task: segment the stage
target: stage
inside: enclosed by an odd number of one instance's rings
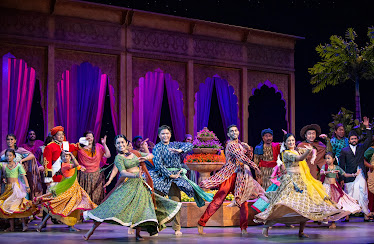
[[[143,232],[143,236],[145,240],[139,243],[252,243],[333,243],[374,243],[374,222],[363,222],[363,218],[358,218],[352,217],[349,223],[337,222],[337,230],[330,229],[325,225],[318,226],[316,223],[308,222],[305,232],[311,237],[302,239],[297,237],[298,227],[291,229],[278,224],[269,230],[269,238],[266,238],[261,235],[262,226],[254,226],[248,227],[248,235],[241,236],[239,227],[205,227],[206,235],[202,236],[197,234],[197,228],[182,228],[183,237],[174,237],[173,230],[169,227],[160,233],[158,237],[149,237],[147,233]],[[63,225],[54,225],[48,222],[48,227],[41,233],[36,232],[36,225],[41,221],[34,221],[29,224],[29,232],[0,233],[0,243],[10,243],[14,244],[19,243],[35,244],[48,243],[64,243],[68,244],[83,243],[122,243],[127,242],[136,243],[135,238],[132,234],[129,238],[127,232],[128,228],[115,225],[103,224],[99,227],[88,242],[84,241],[82,237],[91,226],[91,223],[82,223],[77,225],[81,232],[72,233]]]

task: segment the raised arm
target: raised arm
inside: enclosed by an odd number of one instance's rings
[[[103,157],[108,158],[112,157],[111,156],[110,150],[109,149],[106,143],[107,136],[105,134],[104,138],[101,139],[101,142],[104,149],[104,153]]]

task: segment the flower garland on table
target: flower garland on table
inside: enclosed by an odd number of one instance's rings
[[[212,154],[207,154],[201,153],[203,154],[193,154],[186,156],[185,160],[184,158],[184,163],[188,163],[199,162],[226,162],[226,159],[224,155]]]
[[[201,131],[197,132],[197,137],[199,138],[210,137],[208,138],[213,137],[214,140],[218,140],[218,139],[215,134],[214,132],[210,131],[209,131],[207,127],[204,127]]]
[[[194,148],[212,148],[221,149],[223,148],[220,142],[217,140],[201,141],[197,138],[195,138],[192,144]]]

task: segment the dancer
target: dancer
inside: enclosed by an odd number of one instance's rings
[[[106,222],[128,226],[136,229],[136,239],[140,240],[144,239],[140,235],[140,230],[144,228],[152,235],[157,234],[158,230],[164,228],[164,224],[173,218],[180,209],[181,204],[152,193],[150,185],[145,182],[142,176],[144,172],[149,182],[152,184],[152,180],[144,163],[145,160],[153,159],[153,155],[149,153],[141,153],[142,157],[138,157],[129,151],[127,138],[123,135],[117,135],[115,138],[115,144],[118,154],[115,159],[115,165],[120,172],[121,176],[120,180],[122,180],[119,186],[107,197],[103,203],[93,210],[84,212],[84,218],[94,220],[94,224],[84,237],[85,240],[88,240],[95,230],[102,222]],[[154,202],[152,199],[152,194],[154,197]]]
[[[255,147],[254,154],[254,161],[260,169],[262,175],[261,180],[261,185],[265,190],[273,183],[270,181],[270,177],[276,164],[277,159],[280,152],[280,143],[273,143],[273,131],[269,128],[261,131],[261,135],[262,139],[261,143]]]
[[[366,128],[366,132],[367,138],[363,143],[358,144],[358,135],[354,130],[350,131],[348,138],[349,142],[349,147],[343,148],[340,155],[339,162],[341,168],[346,172],[350,174],[355,173],[359,169],[361,169],[361,172],[356,178],[352,177],[345,177],[344,181],[345,183],[345,187],[344,189],[347,194],[357,200],[358,200],[359,204],[361,207],[364,214],[364,221],[371,221],[370,218],[371,215],[368,206],[369,201],[368,198],[367,182],[366,184],[367,175],[366,168],[364,164],[364,154],[366,150],[370,147],[372,139],[372,132],[369,126],[369,119],[366,117],[363,118],[363,123]],[[345,221],[349,221],[349,216],[347,216]]]
[[[62,175],[56,175],[55,172],[59,170],[56,168],[54,173],[53,166],[54,164],[60,156],[62,151],[65,140],[64,128],[61,126],[56,126],[50,130],[53,141],[46,146],[44,150],[43,156],[43,160],[45,173],[45,182],[49,188],[50,187],[56,184],[62,180]],[[79,148],[76,144],[67,144],[68,151],[72,152],[76,152]]]
[[[13,134],[7,134],[6,139],[8,149],[12,149],[15,150],[16,156],[14,161],[21,163],[26,171],[26,176],[28,180],[30,187],[30,191],[26,197],[29,200],[36,196],[42,195],[42,190],[41,179],[39,170],[37,162],[34,155],[29,151],[28,151],[22,147],[17,147],[17,137]],[[5,150],[0,153],[1,157],[0,156],[0,161],[6,162],[5,155]],[[2,186],[2,192],[4,191],[2,183],[0,182]],[[23,180],[23,178],[20,179]],[[21,182],[24,183],[26,182]]]
[[[260,169],[257,166],[246,154],[249,150],[249,146],[245,143],[240,143],[238,139],[239,131],[236,125],[229,125],[227,135],[230,139],[226,147],[225,153],[226,157],[226,164],[214,175],[200,183],[201,187],[206,188],[219,187],[219,189],[198,222],[198,230],[199,234],[205,234],[203,229],[209,219],[221,206],[225,198],[230,192],[234,192],[235,199],[235,203],[240,209],[240,226],[242,234],[247,234],[248,218],[248,210],[247,200],[256,198],[264,194],[264,190],[257,181],[254,180],[249,167],[255,169],[258,174],[261,175]]]
[[[358,169],[356,173],[352,174],[348,174],[343,171],[339,166],[334,164],[335,160],[335,155],[331,152],[326,152],[325,158],[326,164],[322,167],[321,172],[321,182],[322,182],[327,194],[330,196],[331,200],[337,204],[337,207],[343,210],[342,217],[359,212],[361,209],[356,200],[351,197],[345,193],[340,185],[336,182],[338,174],[339,174],[345,177],[355,177],[360,174],[361,170],[362,169]],[[329,228],[337,228],[334,220]]]
[[[77,180],[77,170],[85,171],[85,167],[78,164],[78,162],[71,152],[63,151],[61,153],[61,161],[54,162],[61,164],[61,172],[63,177],[63,180],[50,188],[50,192],[34,199],[34,203],[41,203],[49,210],[49,214],[45,217],[36,230],[39,232],[44,228],[47,221],[51,216],[69,226],[69,231],[78,231],[80,230],[74,227],[80,217],[80,210],[90,210],[96,208],[96,204],[92,202],[90,198],[83,188],[79,184]]]
[[[182,168],[180,161],[180,154],[191,150],[193,146],[191,143],[175,142],[170,142],[171,134],[171,127],[164,125],[158,128],[158,135],[161,141],[153,148],[154,160],[155,169],[149,172],[153,180],[155,189],[162,194],[168,195],[173,200],[179,202],[181,201],[181,191],[185,192],[190,197],[194,197],[198,207],[201,207],[205,205],[204,198],[207,202],[212,200],[212,194],[205,193],[201,188],[192,181],[187,178],[186,174],[187,170]],[[180,212],[175,217],[172,228],[177,236],[182,235],[180,221]]]
[[[335,220],[333,216],[342,212],[334,206],[324,189],[322,183],[313,178],[309,171],[308,165],[305,160],[312,150],[311,146],[305,144],[305,149],[296,150],[295,145],[295,138],[293,134],[289,133],[284,136],[284,141],[286,149],[283,154],[283,162],[288,172],[280,177],[280,187],[274,192],[267,192],[266,194],[269,198],[270,202],[269,207],[263,212],[256,215],[255,221],[265,223],[262,233],[265,237],[268,237],[268,228],[276,223],[300,223],[299,232],[299,237],[308,237],[304,232],[305,225],[307,220],[322,221],[328,219]]]
[[[104,188],[103,188],[105,176],[103,171],[102,173],[100,167],[100,162],[111,156],[109,149],[106,144],[106,135],[101,140],[101,144],[95,142],[94,134],[90,131],[85,131],[84,136],[89,145],[83,147],[78,150],[78,163],[87,169],[84,171],[79,171],[78,176],[78,181],[80,185],[87,193],[92,201],[96,204],[100,204],[104,197]]]
[[[340,124],[335,125],[334,130],[334,136],[330,141],[332,149],[332,153],[336,156],[337,159],[339,159],[341,150],[344,148],[349,146],[348,139],[349,138],[345,137],[345,129],[343,124],[339,123]]]
[[[316,139],[319,137],[327,138],[328,137],[324,134],[321,135],[321,129],[319,125],[315,124],[310,124],[312,125],[307,125],[302,128],[300,132],[300,136],[305,140],[297,145],[300,148],[306,148],[310,146],[314,149],[312,154],[309,155],[306,159],[306,161],[310,170],[310,172],[315,179],[319,179],[319,172],[321,168],[325,163],[324,158],[324,156],[326,152],[326,145]]]
[[[37,140],[36,137],[37,137],[35,131],[33,130],[29,130],[28,133],[26,143],[20,146],[22,147],[29,151],[36,156],[36,152],[39,148],[39,147],[43,146],[44,142],[40,140]],[[36,160],[39,166],[41,166],[40,161],[37,157],[36,158]]]
[[[5,154],[6,159],[8,163],[0,163],[2,170],[6,177],[6,188],[4,193],[0,197],[0,218],[10,219],[10,227],[4,231],[14,231],[14,218],[22,218],[23,231],[27,231],[28,228],[26,222],[25,218],[31,216],[36,210],[35,206],[30,202],[32,201],[25,199],[27,192],[30,192],[30,187],[27,179],[25,170],[20,162],[15,162],[14,160],[16,157],[16,152],[12,149],[6,149]],[[22,177],[26,185],[19,181],[19,177]]]

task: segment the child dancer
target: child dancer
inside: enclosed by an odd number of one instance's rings
[[[77,173],[76,169],[84,171],[86,169],[82,166],[80,166],[74,156],[70,152],[62,151],[61,154],[61,171],[64,179],[56,185],[50,188],[50,193],[35,198],[35,202],[40,202],[51,212],[43,219],[42,223],[38,226],[37,230],[39,233],[45,225],[46,221],[53,215],[53,217],[69,226],[70,231],[80,231],[74,227],[80,217],[80,210],[90,210],[96,208],[96,204],[92,202],[85,190],[80,186],[77,180]],[[54,163],[59,163],[58,161]]]
[[[30,216],[36,211],[36,207],[31,203],[33,202],[26,199],[26,194],[30,192],[30,188],[26,176],[26,172],[22,164],[23,163],[14,162],[16,155],[15,151],[12,149],[7,149],[5,152],[7,163],[1,163],[2,170],[6,177],[6,183],[7,183],[5,191],[0,197],[0,218],[10,219],[10,227],[4,231],[14,231],[14,218],[22,218],[23,231],[27,231],[28,228],[26,222],[25,218]],[[21,175],[25,183],[25,186],[18,180]]]
[[[339,184],[337,184],[336,180],[339,174],[345,177],[355,177],[360,174],[361,170],[359,168],[356,173],[352,174],[345,173],[339,166],[334,164],[335,160],[335,155],[331,152],[327,152],[325,155],[326,164],[322,167],[320,172],[321,176],[321,180],[326,190],[326,193],[330,196],[331,200],[335,202],[338,208],[344,210],[342,217],[347,215],[356,213],[361,211],[361,207],[358,205],[357,201],[345,193]],[[329,228],[337,228],[334,220]]]

